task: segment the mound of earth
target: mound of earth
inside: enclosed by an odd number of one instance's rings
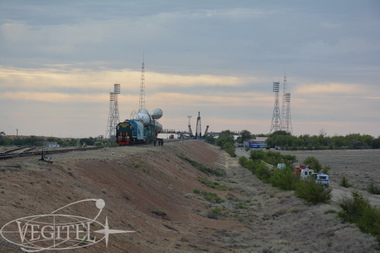
[[[313,206],[308,206],[294,196],[292,192],[284,192],[263,183],[250,172],[239,166],[237,158],[232,158],[218,148],[200,141],[189,141],[165,143],[163,147],[143,146],[108,148],[93,151],[64,153],[53,156],[53,163],[39,162],[37,157],[27,157],[0,161],[0,226],[21,217],[49,213],[68,204],[85,199],[104,199],[105,206],[97,220],[103,224],[107,217],[110,229],[136,231],[131,233],[110,234],[107,247],[104,241],[69,252],[374,252],[379,249],[378,244],[372,236],[360,232],[358,228],[351,224],[341,222],[335,215],[339,208],[335,202]],[[70,208],[82,217],[95,217],[97,209],[79,206]],[[20,248],[0,238],[0,252],[22,252]],[[196,168],[198,163],[212,171],[223,168],[226,172],[225,176],[208,175]]]

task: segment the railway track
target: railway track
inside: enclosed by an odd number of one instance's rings
[[[31,146],[33,147],[27,146],[20,146],[22,147],[17,147],[13,149],[7,150],[3,152],[0,152],[0,160],[16,158],[20,157],[33,156],[40,156],[42,155],[42,151],[39,147]],[[47,155],[63,153],[75,151],[87,151],[100,149],[105,147],[82,147],[80,148],[63,149],[45,150],[43,151],[44,155]],[[178,141],[180,140],[174,139],[164,139],[164,142],[173,142]],[[149,144],[140,144],[136,146],[152,145],[151,143]],[[113,148],[121,147],[123,146],[113,146]]]
[[[22,147],[18,147],[14,149],[8,150],[4,152],[0,153],[0,160],[20,157],[31,156],[41,156],[42,154],[42,150],[36,151],[32,151],[36,149],[36,147],[30,147],[24,146]],[[75,151],[84,151],[95,150],[103,148],[104,147],[88,147],[84,148],[79,148],[65,149],[49,150],[45,150],[43,151],[44,155],[55,154],[70,152]]]

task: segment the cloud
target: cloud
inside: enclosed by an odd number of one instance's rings
[[[113,83],[121,83],[121,87],[122,91],[138,91],[141,81],[141,72],[126,69],[122,70],[109,70],[97,71],[81,69],[66,70],[54,69],[50,68],[46,69],[16,69],[0,68],[0,79],[4,84],[2,88],[4,90],[32,89],[42,90],[65,89],[81,90],[83,93],[87,92],[113,89]],[[171,87],[197,87],[218,86],[228,87],[241,86],[245,80],[235,76],[215,75],[189,75],[169,74],[153,72],[146,72],[145,77],[150,89],[155,89]]]
[[[202,106],[207,105],[211,106],[232,107],[238,107],[261,106],[272,106],[273,102],[273,98],[265,94],[252,92],[250,93],[241,93],[237,92],[233,93],[226,92],[212,95],[208,94],[202,95],[179,93],[159,93],[149,99],[157,104],[162,104],[176,106]]]
[[[351,94],[353,94],[351,95],[363,93],[363,91],[358,85],[341,83],[328,83],[324,84],[317,84],[301,85],[297,87],[294,89],[294,93],[296,93],[300,95],[306,94],[313,95],[318,95],[325,94],[323,95],[336,94],[345,94],[343,95]]]
[[[29,101],[34,101],[52,103],[97,103],[100,101],[107,101],[108,99],[106,94],[95,94],[90,95],[90,94],[85,95],[81,94],[54,93],[51,92],[7,92],[3,93],[0,93],[0,99],[16,100]]]

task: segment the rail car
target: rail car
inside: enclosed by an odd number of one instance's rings
[[[139,120],[132,119],[128,120],[123,121],[125,122],[120,122],[116,127],[116,143],[122,146],[127,145],[131,145],[143,143],[150,143],[154,142],[157,138],[158,133],[162,130],[161,124],[155,121],[148,123],[144,124]]]

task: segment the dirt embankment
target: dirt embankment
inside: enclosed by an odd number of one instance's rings
[[[314,206],[308,206],[294,196],[292,192],[283,192],[265,184],[258,180],[248,171],[239,166],[236,158],[231,158],[218,148],[199,141],[186,141],[166,144],[162,147],[143,146],[111,148],[77,153],[73,152],[54,156],[52,164],[37,161],[37,158],[20,158],[0,162],[0,227],[12,220],[25,216],[48,213],[72,202],[84,199],[104,199],[106,206],[97,221],[104,223],[106,215],[111,229],[132,230],[137,232],[129,234],[110,234],[107,248],[103,242],[70,252],[375,252],[380,249],[373,237],[362,233],[353,225],[342,222],[336,218],[337,204],[332,203]],[[179,157],[179,153],[208,167],[225,169],[228,174],[224,177],[207,176]],[[0,252],[21,252],[20,248],[0,238]],[[206,192],[216,193],[221,201],[195,193],[195,189]],[[93,210],[84,208],[76,210],[84,217],[93,217]],[[198,177],[207,178],[209,187],[201,183]],[[212,189],[211,185],[217,185],[221,189]]]

